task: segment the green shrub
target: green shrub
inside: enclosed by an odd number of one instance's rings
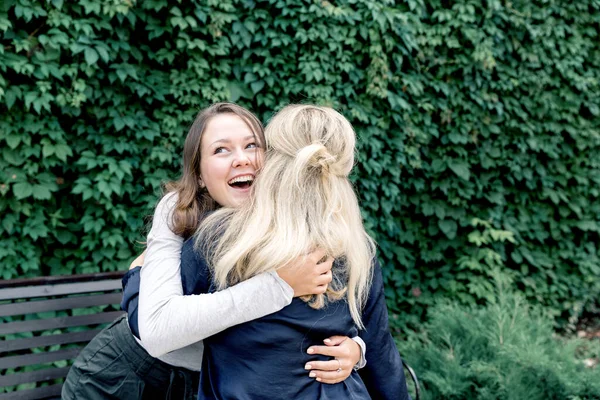
[[[592,369],[584,367],[583,358],[600,356],[600,343],[555,337],[551,318],[538,308],[528,305],[522,296],[506,288],[496,273],[497,290],[486,306],[462,306],[457,303],[446,302],[430,309],[428,322],[423,326],[423,332],[400,344],[402,354],[417,372],[423,386],[426,399],[505,400],[538,400],[561,399],[582,400],[600,399],[600,371],[598,367]]]
[[[426,309],[439,297],[453,296],[470,305],[479,302],[487,273],[465,261],[480,250],[469,238],[473,220],[487,221],[494,230],[512,232],[515,240],[491,244],[527,297],[568,317],[599,297],[600,289],[600,193],[600,48],[599,43],[600,3],[596,0],[561,2],[550,0],[381,1],[271,0],[146,1],[118,0],[5,0],[0,11],[0,215],[0,275],[4,278],[123,269],[140,248],[145,217],[151,214],[161,181],[177,176],[183,137],[198,108],[220,100],[237,101],[267,120],[274,110],[290,102],[312,102],[333,105],[351,120],[360,139],[357,171],[353,178],[362,203],[366,224],[380,246],[393,325],[417,324]]]

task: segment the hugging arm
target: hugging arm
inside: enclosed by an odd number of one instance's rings
[[[139,266],[131,269],[123,276],[122,283],[123,293],[121,303],[120,302],[121,309],[127,313],[128,322],[133,334],[139,338],[138,319],[139,290],[140,280],[140,273],[141,267]]]
[[[156,207],[152,228],[148,236],[144,266],[137,277],[134,269],[127,274],[132,276],[129,282],[139,286],[139,300],[136,296],[135,285],[133,291],[125,285],[123,308],[138,315],[139,336],[147,351],[153,356],[157,357],[197,342],[235,325],[259,318],[278,311],[290,303],[293,296],[325,292],[326,284],[331,281],[332,258],[320,264],[324,252],[318,250],[281,268],[276,272],[263,273],[229,288],[215,293],[204,293],[208,290],[196,290],[195,285],[202,281],[195,272],[199,269],[189,266],[181,268],[183,239],[170,230],[169,223],[176,201],[175,194],[167,194]],[[136,324],[130,321],[133,331]]]
[[[215,293],[183,296],[181,269],[181,254],[183,239],[169,229],[170,214],[176,202],[175,194],[167,194],[159,203],[155,211],[152,228],[148,236],[148,245],[144,265],[140,272],[141,281],[139,295],[138,318],[140,338],[148,353],[156,357],[197,342],[232,326],[268,315],[279,310],[291,302],[294,290],[275,273],[267,273],[259,275],[237,285]]]
[[[389,330],[388,315],[385,299],[382,273],[378,260],[374,264],[373,278],[368,300],[363,311],[362,318],[365,329],[359,332],[360,337],[364,340],[367,346],[366,354],[367,364],[359,372],[372,398],[377,399],[410,400],[403,371],[402,361]]]
[[[199,282],[198,276],[190,273],[193,269],[181,267],[181,255],[183,239],[169,229],[170,214],[177,198],[172,194],[164,197],[156,208],[152,228],[148,237],[148,245],[143,268],[132,268],[123,279],[124,295],[121,307],[128,312],[132,331],[139,337],[149,353],[157,357],[199,341],[232,326],[268,315],[281,309],[290,303],[294,295],[313,293],[322,283],[331,281],[331,274],[321,274],[323,269],[330,271],[332,260],[318,264],[322,256],[316,251],[308,256],[309,260],[298,266],[284,267],[275,272],[261,274],[220,292],[184,296],[184,289],[186,294],[199,292],[196,287]],[[352,339],[361,347],[358,356],[351,350],[355,343],[344,342],[343,346],[336,346],[330,348],[343,363],[352,366],[358,361],[358,367],[364,366],[365,344],[357,337]],[[331,370],[331,366],[315,366],[314,371],[318,377]],[[335,381],[346,379],[352,368],[345,368],[343,373],[337,374]],[[321,350],[316,350],[314,354],[324,354]]]
[[[313,374],[318,381],[330,384],[337,383],[347,379],[354,368],[362,368],[365,363],[365,356],[366,346],[361,338],[357,336],[351,339],[340,336],[334,336],[324,340],[324,346],[312,346],[312,354],[327,355],[340,360],[340,365],[335,361],[317,361],[309,362],[310,368],[309,374]],[[127,273],[123,278],[123,297],[121,303],[121,308],[128,313],[129,326],[134,334],[139,338],[138,316],[139,293],[141,262],[137,260],[144,255],[135,260]],[[191,274],[190,272],[196,269],[196,265],[192,268],[182,268],[183,294],[199,293],[206,290],[206,283],[201,274]],[[196,262],[201,262],[192,254],[188,254]],[[338,366],[344,367],[341,372],[337,371]],[[319,254],[314,257],[320,259]]]

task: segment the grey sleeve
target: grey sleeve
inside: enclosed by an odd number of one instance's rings
[[[274,272],[259,275],[219,292],[207,294],[183,296],[180,270],[182,239],[169,229],[170,214],[176,202],[175,194],[168,194],[158,204],[155,211],[152,227],[147,239],[147,250],[144,265],[141,270],[141,277],[138,318],[141,341],[148,353],[155,357],[161,356],[171,351],[187,346],[235,325],[259,318],[278,311],[290,303],[293,296],[293,289]]]

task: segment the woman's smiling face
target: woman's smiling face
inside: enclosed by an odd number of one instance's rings
[[[236,115],[227,113],[214,116],[207,124],[201,140],[201,153],[200,172],[202,183],[206,188],[213,199],[220,205],[226,207],[236,207],[249,197],[251,186],[257,171],[262,164],[264,155],[263,144],[259,143],[257,137],[243,119]]]

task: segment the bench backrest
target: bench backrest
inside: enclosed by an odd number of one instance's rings
[[[117,308],[121,298],[121,279],[123,272],[103,273],[66,276],[60,276],[0,281],[0,334],[0,400],[60,398],[62,383],[68,372],[71,362],[85,345],[107,324],[124,313]]]

